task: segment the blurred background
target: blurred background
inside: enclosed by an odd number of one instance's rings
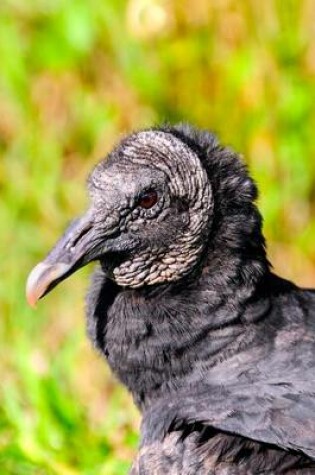
[[[315,286],[315,0],[262,1],[258,0],[115,0],[109,1],[85,0],[2,0],[0,7],[0,301],[0,373],[0,474],[114,475],[126,473],[138,442],[139,416],[126,391],[117,384],[101,358],[93,352],[85,335],[84,297],[91,267],[75,275],[52,293],[33,311],[26,306],[24,294],[25,279],[32,266],[42,258],[71,218],[82,211],[86,204],[84,185],[86,175],[96,161],[105,155],[122,135],[134,129],[162,122],[188,121],[216,132],[222,141],[242,153],[261,189],[259,205],[264,215],[269,254],[277,272],[305,286]]]

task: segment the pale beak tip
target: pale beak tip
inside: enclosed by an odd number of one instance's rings
[[[61,277],[68,271],[71,266],[67,264],[63,263],[57,263],[53,264],[42,262],[37,264],[30,273],[27,280],[26,287],[26,299],[29,305],[33,308],[35,308],[37,302],[46,292],[52,282]]]
[[[34,310],[36,307],[36,305],[39,298],[39,295],[38,298],[36,294],[27,284],[26,286],[26,300],[29,306],[33,308]]]
[[[43,287],[41,284],[41,278],[46,270],[47,270],[48,266],[42,263],[39,263],[33,268],[28,277],[26,284],[26,299],[28,304],[33,308],[34,308],[43,291]]]
[[[26,299],[28,304],[32,309],[36,309],[36,304],[38,300],[37,301],[36,297],[29,294],[26,294]]]

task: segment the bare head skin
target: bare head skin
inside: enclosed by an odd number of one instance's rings
[[[72,223],[43,262],[39,263],[33,270],[29,276],[26,289],[28,302],[34,306],[38,300],[60,282],[79,268],[92,261],[99,260],[108,277],[112,279],[120,286],[133,288],[175,281],[187,275],[201,256],[211,222],[213,206],[212,191],[207,175],[196,153],[180,140],[171,134],[160,130],[149,130],[133,134],[119,144],[106,159],[98,164],[87,181],[90,197],[90,207],[84,215]]]

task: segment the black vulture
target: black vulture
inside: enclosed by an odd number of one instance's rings
[[[142,414],[141,443],[131,474],[288,474],[315,474],[315,291],[302,289],[274,274],[267,259],[261,217],[256,205],[257,188],[237,153],[220,145],[212,133],[181,124],[176,126],[163,126],[135,132],[123,139],[106,158],[95,167],[88,180],[90,206],[87,212],[72,223],[43,262],[37,265],[30,275],[27,286],[28,301],[32,304],[79,268],[92,261],[98,261],[87,298],[87,323],[89,335],[97,349],[104,354],[113,372],[131,393]]]

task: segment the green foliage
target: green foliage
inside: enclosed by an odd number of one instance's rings
[[[112,475],[126,473],[136,447],[139,417],[128,395],[114,382],[102,360],[90,348],[85,335],[83,313],[83,296],[87,283],[87,271],[73,277],[44,301],[35,312],[26,307],[24,296],[24,284],[28,271],[47,251],[70,218],[79,213],[85,205],[84,180],[92,164],[106,154],[121,133],[163,121],[187,121],[216,131],[222,140],[243,153],[261,188],[260,206],[265,218],[265,230],[270,242],[270,253],[278,271],[307,285],[313,285],[315,272],[314,219],[315,146],[314,81],[315,71],[314,2],[293,0],[264,2],[223,0],[190,2],[178,0],[83,1],[57,0],[3,0],[0,6],[0,154],[1,283],[0,288],[0,360],[2,379],[0,394],[0,472],[4,474],[101,474]]]

